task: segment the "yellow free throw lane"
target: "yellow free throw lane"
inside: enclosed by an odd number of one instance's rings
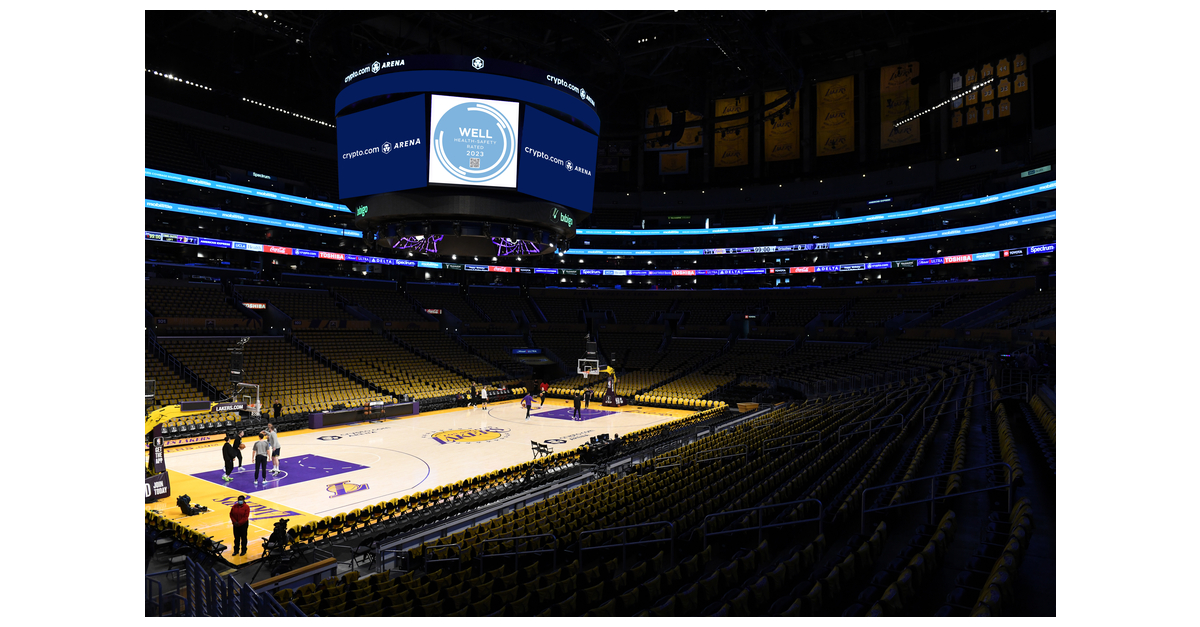
[[[322,518],[274,502],[250,495],[178,472],[168,470],[172,496],[145,505],[146,510],[153,510],[168,519],[184,525],[223,544],[228,548],[221,555],[232,564],[239,565],[261,558],[263,541],[270,535],[276,522],[287,518],[289,528],[318,520]],[[250,509],[249,525],[247,533],[248,546],[246,555],[232,556],[233,534],[230,510],[239,495],[245,495]],[[176,504],[176,498],[185,494],[190,497],[192,506],[203,505],[209,508],[209,512],[192,516],[185,516]]]

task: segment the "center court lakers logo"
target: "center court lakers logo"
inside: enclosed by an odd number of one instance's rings
[[[369,484],[357,484],[347,481],[343,481],[336,483],[327,485],[325,489],[333,494],[329,498],[345,495],[350,493],[369,489]]]
[[[507,438],[509,434],[508,430],[495,427],[489,427],[481,429],[472,428],[440,431],[424,435],[440,444],[485,442]]]

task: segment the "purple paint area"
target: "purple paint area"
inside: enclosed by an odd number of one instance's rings
[[[548,411],[531,413],[532,416],[572,421],[575,420],[573,408],[561,408]],[[608,411],[585,409],[581,408],[579,421],[584,421],[599,418],[617,413]]]
[[[268,461],[268,473],[265,482],[260,476],[258,488],[254,484],[254,463],[245,463],[243,472],[235,468],[232,475],[233,480],[227,483],[222,479],[223,469],[199,473],[192,476],[220,485],[225,485],[236,490],[248,493],[325,478],[369,467],[316,455],[305,455],[295,458],[280,458],[280,475],[274,476],[269,473],[271,465]]]

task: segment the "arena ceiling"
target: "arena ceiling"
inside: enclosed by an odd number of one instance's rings
[[[794,88],[868,67],[932,56],[972,63],[979,56],[1054,37],[1054,13],[1041,11],[258,11],[147,11],[146,16],[146,68],[169,72],[209,86],[221,94],[272,99],[277,106],[330,122],[333,99],[347,70],[374,59],[421,54],[475,55],[530,64],[576,81],[596,97],[607,133],[633,129],[646,103],[668,104],[674,109],[702,109],[707,99],[767,89]],[[148,95],[179,101],[178,97],[148,86]],[[265,120],[247,120],[278,128],[293,125]],[[206,104],[191,97],[190,103],[204,109]]]

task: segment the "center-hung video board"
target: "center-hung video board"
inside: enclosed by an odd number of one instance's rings
[[[568,82],[521,65],[490,60],[435,56],[396,60],[369,65],[349,75],[336,103],[340,197],[347,199],[434,186],[450,186],[511,190],[589,213],[592,208],[599,121],[592,97]]]

